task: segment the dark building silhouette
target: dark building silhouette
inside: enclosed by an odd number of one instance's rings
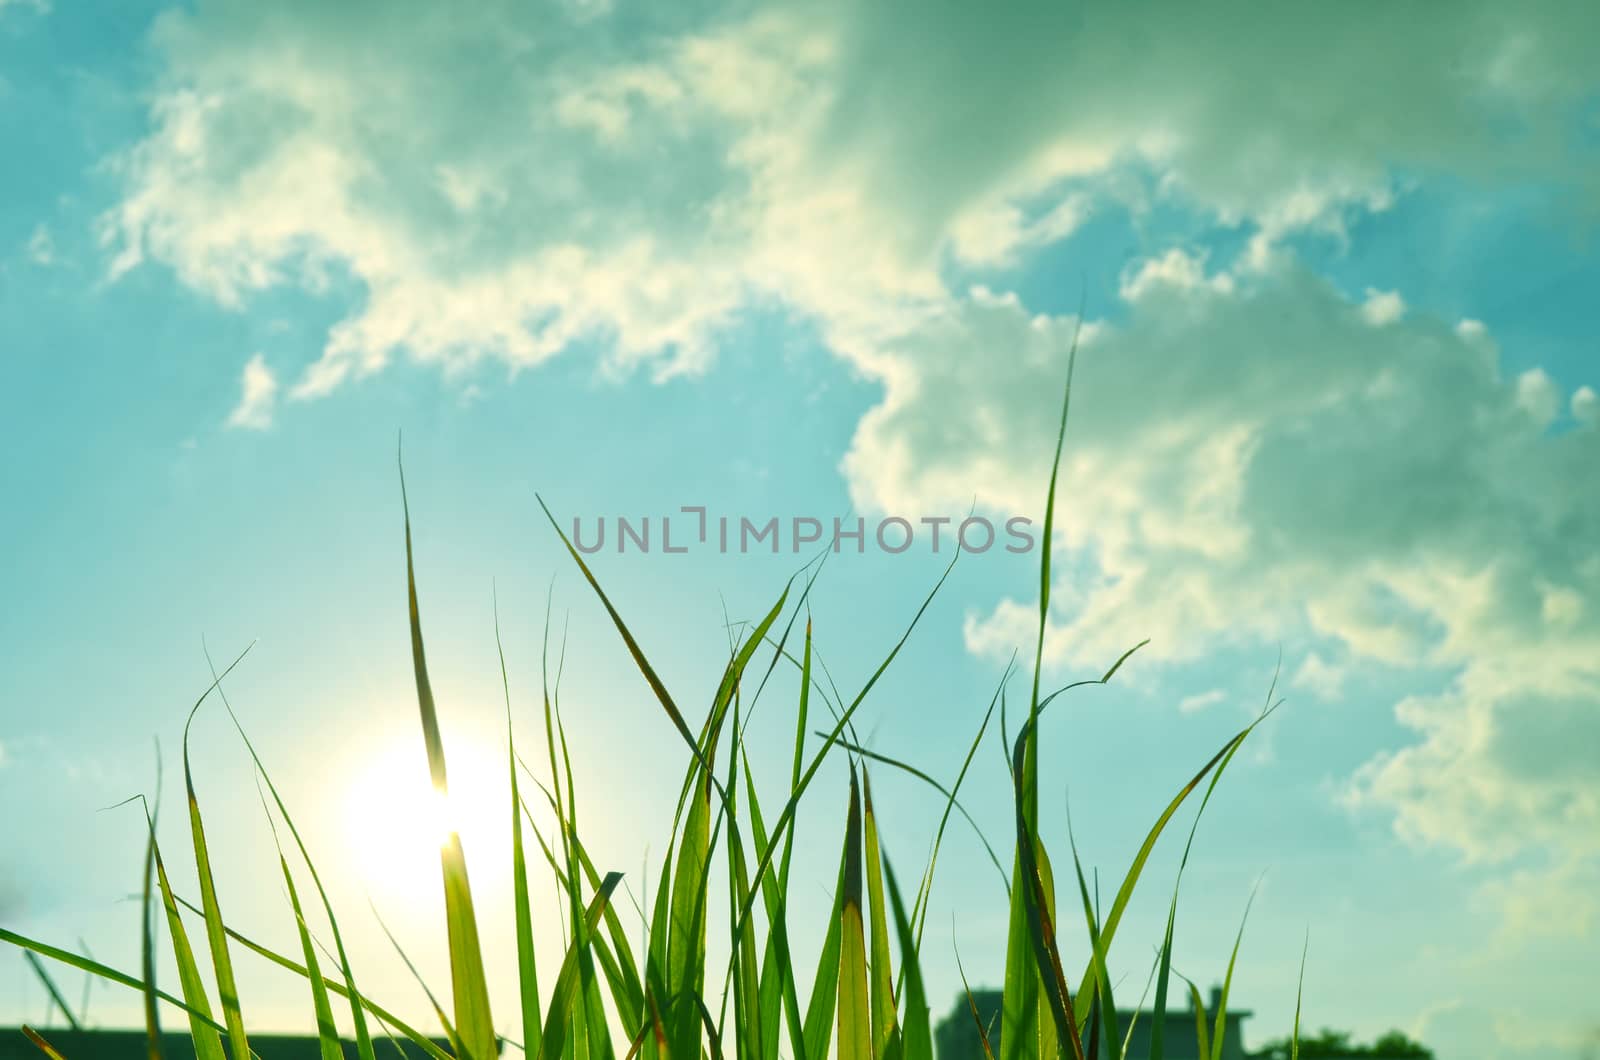
[[[124,1030],[36,1028],[43,1038],[69,1060],[142,1060],[147,1056],[146,1033],[141,1029]],[[263,1060],[321,1060],[319,1041],[315,1036],[250,1034],[250,1049]],[[43,1060],[44,1054],[25,1036],[20,1028],[0,1028],[0,1060]],[[195,1060],[195,1052],[188,1033],[174,1031],[161,1034],[164,1060]],[[410,1060],[427,1060],[424,1050],[409,1041],[399,1041],[400,1048]],[[355,1060],[356,1052],[354,1042],[343,1042],[343,1051],[347,1060]],[[395,1056],[391,1048],[385,1041],[382,1055]],[[440,1047],[448,1047],[444,1041],[438,1041]]]
[[[1118,1011],[1117,1022],[1119,1036],[1127,1036],[1131,1019],[1133,1027],[1127,1057],[1149,1056],[1151,1038],[1157,1019],[1163,1020],[1164,1056],[1170,1060],[1200,1060],[1194,1009],[1170,1009],[1160,1017],[1152,1010]],[[934,1032],[937,1060],[985,1060],[982,1042],[968,999],[964,993],[957,997],[954,1007],[937,1025]],[[1000,1028],[1001,994],[999,990],[975,990],[972,995],[996,1056],[1000,1057]],[[1223,1060],[1244,1060],[1247,1056],[1242,1039],[1242,1023],[1251,1013],[1230,1008],[1225,1021],[1225,1035],[1222,1053]],[[1214,1023],[1214,1013],[1220,1001],[1220,989],[1213,989],[1208,1008],[1208,1035]],[[1101,1041],[1100,1056],[1110,1057],[1110,1049]]]

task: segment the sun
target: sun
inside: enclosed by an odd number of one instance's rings
[[[437,897],[440,892],[440,851],[454,832],[461,835],[473,871],[494,859],[498,847],[508,843],[509,801],[504,781],[506,768],[484,746],[462,740],[446,745],[450,787],[448,797],[434,788],[420,734],[405,739],[398,738],[380,748],[355,771],[344,793],[344,839],[356,875],[372,893],[415,902]],[[484,873],[474,871],[474,883]]]

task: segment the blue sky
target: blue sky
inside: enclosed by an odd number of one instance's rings
[[[522,736],[531,742],[547,592],[569,635],[564,690],[599,852],[635,877],[676,783],[675,737],[538,510],[536,490],[563,519],[655,515],[698,503],[732,516],[1040,516],[1067,346],[1083,325],[1061,501],[1047,679],[1094,675],[1135,641],[1152,640],[1115,687],[1083,695],[1045,733],[1047,823],[1064,837],[1066,792],[1087,860],[1118,874],[1171,791],[1261,705],[1280,657],[1287,705],[1222,785],[1185,880],[1176,961],[1196,981],[1218,978],[1250,888],[1262,878],[1234,991],[1254,1042],[1286,1032],[1308,928],[1307,1020],[1370,1034],[1401,1026],[1452,1056],[1568,1057],[1595,1024],[1600,878],[1600,493],[1600,363],[1595,324],[1600,23],[1585,4],[1461,4],[1446,24],[1422,8],[1182,11],[1092,4],[1007,9],[687,4],[663,14],[592,2],[486,3],[448,13],[422,5],[74,4],[0,1],[0,558],[0,908],[5,924],[136,966],[140,823],[113,802],[155,789],[158,740],[171,801],[186,708],[209,681],[200,639],[227,657],[253,642],[231,694],[333,881],[366,984],[420,1019],[426,1007],[363,908],[369,894],[425,964],[442,953],[434,875],[397,812],[421,767],[404,627],[395,440],[403,429],[432,666],[467,803],[496,815],[465,828],[478,888],[508,914],[496,772],[504,734],[492,626],[497,593]],[[873,746],[952,777],[1013,649],[1032,645],[1037,556],[967,555],[865,710]],[[800,556],[599,555],[595,567],[682,703],[711,696],[731,620],[763,613]],[[865,680],[943,568],[922,543],[905,553],[834,556],[813,594],[817,644],[847,696]],[[293,942],[244,748],[210,707],[192,737],[231,914],[267,941]],[[943,857],[925,961],[937,1008],[955,996],[954,947],[975,979],[997,980],[1003,948],[998,880],[969,831],[954,829]],[[875,789],[898,863],[923,858],[939,806],[926,789],[886,773]],[[843,764],[823,784],[800,834],[819,854],[796,917],[826,915]],[[1121,973],[1139,980],[1161,924],[1176,851],[1164,848],[1124,931]],[[244,980],[246,1009],[274,1027],[303,1024],[301,985],[254,967]],[[970,807],[998,842],[1010,811],[998,744],[990,737],[969,785]],[[42,1018],[44,995],[17,954],[0,963],[0,1021]],[[787,771],[788,687],[760,708],[772,776]],[[107,1025],[137,1019],[136,999],[97,991],[90,1014]],[[489,927],[491,971],[511,973],[508,915]]]

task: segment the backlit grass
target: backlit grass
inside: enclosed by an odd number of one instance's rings
[[[1056,479],[1053,469],[1045,501],[1038,630],[1026,713],[1014,737],[1006,731],[1004,685],[995,693],[959,774],[947,785],[854,740],[852,719],[916,628],[943,576],[857,696],[827,700],[832,721],[814,724],[813,632],[806,604],[818,567],[810,565],[784,587],[768,611],[733,647],[706,714],[694,718],[679,707],[585,560],[550,519],[682,744],[683,776],[663,866],[637,950],[623,928],[614,901],[621,875],[595,866],[581,838],[580,810],[557,693],[547,686],[542,696],[544,782],[520,755],[507,692],[508,841],[511,845],[520,1048],[538,1060],[610,1060],[617,1057],[761,1060],[932,1060],[930,1013],[919,962],[940,845],[970,765],[999,705],[1014,792],[1012,821],[979,823],[1010,837],[1009,912],[998,1060],[1123,1059],[1135,1028],[1120,1025],[1109,960],[1127,907],[1157,842],[1192,795],[1201,792],[1180,865],[1187,864],[1200,814],[1240,747],[1273,706],[1198,765],[1153,823],[1103,912],[1092,895],[1070,836],[1046,837],[1039,828],[1039,729],[1048,708],[1078,686],[1110,682],[1138,648],[1132,648],[1096,679],[1046,693],[1041,680]],[[237,931],[214,884],[202,812],[189,767],[186,731],[184,761],[188,819],[200,889],[198,904],[174,893],[152,822],[148,836],[142,971],[135,976],[1,928],[4,941],[144,994],[149,1060],[161,1058],[158,1014],[163,1005],[186,1018],[198,1060],[239,1060],[252,1054],[233,972],[233,953],[241,947],[304,979],[324,1060],[343,1057],[334,1008],[347,1005],[359,1060],[404,1041],[436,1060],[488,1060],[499,1052],[472,887],[460,838],[453,833],[440,849],[451,984],[448,998],[432,998],[438,1028],[417,1029],[362,993],[313,858],[255,749],[250,747],[301,948],[297,955],[277,953]],[[767,679],[780,665],[798,671],[792,763],[783,804],[761,805],[743,741],[742,719]],[[874,769],[907,770],[939,791],[943,806],[930,857],[908,876],[893,864],[871,800]],[[833,908],[825,924],[791,925],[788,893],[801,807],[837,820],[840,845]],[[411,643],[419,714],[433,787],[446,794],[450,778],[428,674],[408,512],[404,526]],[[534,925],[557,912],[533,906],[529,877],[535,868],[550,872],[564,902],[562,952],[554,981],[539,982]],[[1236,942],[1217,1012],[1207,1015],[1199,990],[1188,984],[1201,1055],[1221,1060]],[[1155,1011],[1164,1011],[1175,974],[1170,963],[1178,895],[1176,880],[1152,975]],[[154,987],[156,929],[162,920],[179,973],[178,996]],[[797,968],[789,943],[796,929],[823,940],[816,968]],[[813,791],[824,761],[849,758],[848,790]],[[1058,941],[1061,919],[1083,917],[1089,952],[1064,954]],[[321,951],[305,921],[308,907],[319,907],[329,923],[332,951]],[[725,933],[728,960],[712,968],[706,945],[713,932]],[[1157,1020],[1150,1039],[1150,1060],[1164,1056],[1164,1021]],[[1070,369],[1054,456],[1059,464],[1071,392]],[[553,813],[554,835],[539,831],[534,807]],[[1050,846],[1071,857],[1064,887]],[[223,670],[200,700],[222,694]],[[986,1049],[994,1029],[978,1025]],[[419,971],[425,982],[446,970]],[[50,1043],[29,1031],[48,1056]]]

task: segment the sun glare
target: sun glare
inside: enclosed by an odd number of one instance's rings
[[[433,787],[420,737],[406,741],[396,741],[373,756],[353,777],[345,794],[345,836],[355,874],[372,890],[407,899],[424,898],[439,893],[440,851],[454,831],[460,833],[475,867],[492,854],[507,825],[506,798],[495,791],[494,779],[504,774],[504,766],[494,767],[484,747],[461,741],[448,746],[450,790],[448,797]]]

